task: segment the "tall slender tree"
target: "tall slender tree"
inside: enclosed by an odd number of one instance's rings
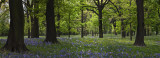
[[[5,44],[3,48],[2,46],[2,50],[7,50],[13,52],[20,52],[27,51],[28,50],[24,43],[24,13],[22,4],[22,0],[9,0],[9,4],[10,14],[10,20],[11,18],[10,23],[10,27],[8,36],[6,44]]]
[[[46,14],[46,21],[47,25],[46,34],[46,38],[44,42],[47,42],[58,43],[58,41],[56,37],[56,31],[55,22],[54,9],[54,0],[49,0],[47,1]]]
[[[38,1],[39,2],[38,0],[33,0],[34,10],[34,14],[31,20],[32,24],[31,22],[31,38],[39,38],[39,21],[37,15],[39,11],[38,9],[39,9]]]
[[[81,24],[82,22],[81,29],[81,37],[82,39],[84,35],[83,31],[84,33],[83,29],[84,31],[83,22],[83,18],[84,20],[83,15],[83,8],[82,6],[81,13]]]
[[[130,39],[132,42],[132,22],[130,22]],[[130,14],[130,21],[131,19],[131,9],[129,9],[130,13],[129,16]],[[132,0],[128,1],[130,2],[130,6],[131,8],[131,4]]]
[[[139,46],[145,46],[144,39],[144,11],[143,4],[144,0],[136,0],[137,8],[137,19],[138,23],[137,30],[136,39],[134,45]]]
[[[103,38],[103,32],[102,28],[103,30],[102,25],[102,11],[104,8],[106,4],[109,4],[107,3],[112,1],[109,0],[93,0],[95,5],[96,5],[96,7],[92,6],[83,6],[85,7],[89,7],[98,9],[98,13],[92,9],[88,9],[86,10],[92,11],[97,14],[99,18],[98,17],[99,21],[99,38]]]
[[[30,16],[29,12],[29,8],[27,8],[27,14],[26,12],[27,16],[27,23],[29,24],[28,29],[28,38],[30,38],[31,37],[30,26],[29,14]],[[30,0],[27,0],[27,6],[30,6],[29,1]]]

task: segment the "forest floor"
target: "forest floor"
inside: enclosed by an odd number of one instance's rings
[[[61,43],[59,44],[43,43],[43,41],[45,37],[43,36],[42,36],[39,38],[26,38],[25,36],[25,41],[24,41],[27,47],[30,51],[27,53],[21,53],[5,52],[0,52],[0,58],[36,58],[160,58],[160,43],[159,45],[160,39],[160,35],[146,36],[145,37],[145,44],[148,46],[144,47],[141,47],[133,46],[134,41],[135,37],[134,35],[132,41],[130,41],[129,36],[125,38],[122,39],[120,35],[114,36],[116,35],[110,34],[106,34],[105,33],[104,38],[93,37],[89,35],[90,36],[85,36],[84,38],[80,38],[80,35],[72,35],[71,38],[68,38],[67,35],[64,35],[60,37],[58,37],[58,41]],[[0,47],[1,47],[5,44],[6,40],[6,37],[0,37]]]

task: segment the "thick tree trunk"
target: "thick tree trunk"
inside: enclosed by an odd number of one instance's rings
[[[2,50],[7,50],[13,52],[23,52],[28,50],[26,47],[24,43],[24,15],[22,3],[22,0],[9,0],[9,4],[10,14],[10,19],[11,19],[10,23],[10,27],[8,36],[6,44],[5,44],[3,48],[2,46]]]
[[[31,21],[31,27],[32,25],[31,30],[31,38],[39,38],[39,21],[37,16],[35,15],[38,14],[39,10],[34,10],[34,17]],[[34,3],[34,9],[38,9],[39,8],[38,1],[39,0],[35,0]]]
[[[46,14],[46,21],[47,25],[46,34],[46,39],[43,41],[46,42],[58,43],[58,41],[56,37],[56,31],[55,22],[54,9],[54,0],[49,0],[47,1]]]
[[[57,30],[58,28],[57,33],[57,37],[60,37],[60,32],[61,34],[60,29],[60,15],[59,12],[57,16],[58,18],[58,23]]]
[[[83,24],[83,18],[84,20],[83,15],[83,10],[81,10],[81,24],[82,22],[81,29],[81,37],[82,39],[84,35],[83,30],[84,29]]]
[[[102,11],[103,10],[99,9],[99,38],[103,38],[103,34],[102,25]]]
[[[139,46],[145,46],[144,39],[144,13],[143,2],[145,1],[141,0],[136,0],[137,8],[137,19],[138,23],[137,30],[136,39],[134,45]]]

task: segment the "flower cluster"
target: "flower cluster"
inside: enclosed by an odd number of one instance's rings
[[[73,38],[57,38],[60,43],[60,44],[45,43],[43,42],[44,38],[25,38],[25,40],[24,41],[27,47],[30,47],[30,52],[28,53],[23,54],[19,53],[14,53],[8,52],[4,53],[0,53],[0,57],[3,58],[147,58],[145,57],[150,58],[158,58],[160,57],[160,53],[148,54],[147,54],[142,51],[136,50],[131,49],[133,48],[129,48],[124,45],[116,45],[110,44],[112,45],[106,45],[102,43],[100,43],[98,38],[87,39]],[[4,44],[8,40],[4,39],[0,39],[1,45]]]

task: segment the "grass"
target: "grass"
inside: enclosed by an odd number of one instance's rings
[[[27,53],[24,54],[7,52],[1,52],[0,55],[1,58],[5,57],[18,58],[16,57],[23,58],[45,58],[49,57],[54,58],[79,58],[83,57],[92,58],[113,58],[142,58],[147,57],[152,58],[150,57],[159,58],[160,56],[160,44],[156,41],[160,41],[159,36],[160,38],[160,35],[156,36],[155,35],[151,36],[146,36],[145,39],[145,44],[148,46],[144,47],[141,47],[133,46],[134,41],[135,37],[134,35],[133,37],[133,41],[130,41],[129,37],[124,38],[122,39],[120,35],[114,36],[116,35],[110,34],[104,34],[104,38],[98,38],[98,35],[97,37],[87,36],[83,37],[85,38],[80,38],[80,35],[71,35],[71,38],[67,38],[67,35],[62,35],[59,39],[58,37],[58,42],[59,40],[61,44],[57,44],[43,43],[41,42],[43,41],[45,37],[43,36],[41,36],[42,38],[35,39],[37,38],[31,39],[25,39],[25,43],[27,47],[30,51]],[[6,43],[1,42],[0,44],[0,48],[1,47]],[[6,39],[6,37],[0,37],[1,38]]]

